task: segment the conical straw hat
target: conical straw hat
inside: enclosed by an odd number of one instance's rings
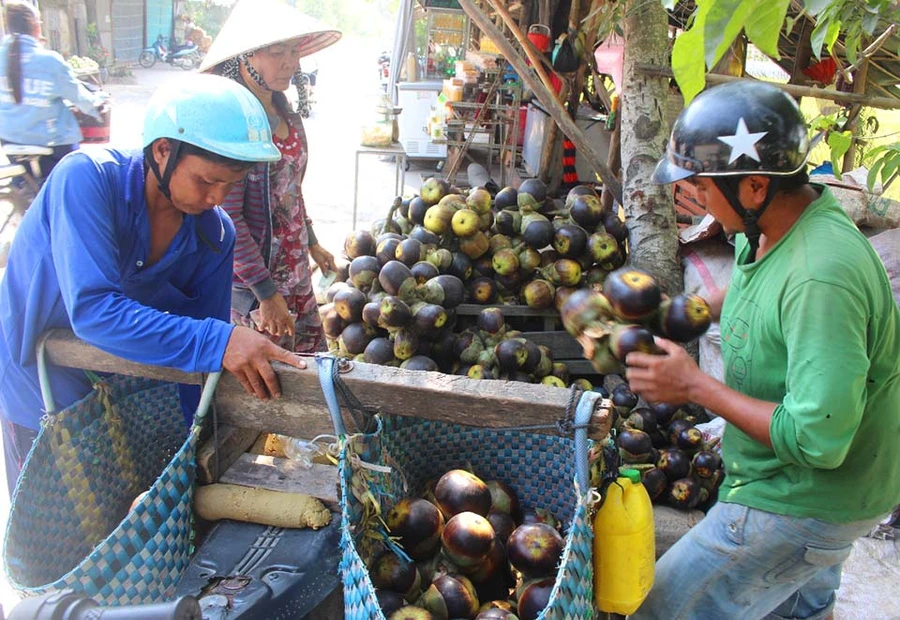
[[[341,38],[340,32],[278,0],[239,0],[235,5],[200,66],[200,71],[206,71],[231,58],[272,45],[299,38],[301,57],[310,55],[333,44]]]

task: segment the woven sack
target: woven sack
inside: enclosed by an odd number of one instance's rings
[[[341,452],[340,463],[342,522],[342,560],[340,568],[344,586],[345,616],[347,620],[384,620],[366,566],[382,548],[377,518],[372,518],[360,498],[370,491],[379,501],[383,515],[397,501],[407,496],[420,494],[426,482],[454,468],[468,468],[484,480],[496,479],[508,483],[518,494],[523,510],[548,509],[564,523],[566,543],[549,604],[538,618],[546,620],[593,618],[592,530],[589,515],[588,495],[578,498],[574,482],[576,477],[575,441],[561,437],[512,431],[482,429],[415,418],[386,415],[380,417],[380,431],[367,435],[356,435],[348,438]],[[380,473],[370,465],[391,467],[390,473]]]
[[[47,417],[28,456],[12,500],[4,547],[4,566],[11,585],[21,596],[34,596],[69,587],[107,605],[146,604],[170,598],[187,565],[190,551],[192,502],[195,473],[194,455],[205,408],[199,409],[189,433],[185,427],[177,385],[154,380],[114,375],[96,382],[92,393],[59,413]],[[208,404],[219,373],[210,376],[202,401]],[[132,510],[128,510],[137,495],[148,491]]]

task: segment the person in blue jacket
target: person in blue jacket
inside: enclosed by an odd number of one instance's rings
[[[63,156],[78,148],[82,136],[76,117],[68,106],[72,105],[84,113],[100,120],[98,108],[102,103],[102,98],[92,93],[76,78],[71,69],[58,53],[43,48],[39,41],[41,34],[40,15],[35,7],[22,1],[5,2],[6,22],[9,33],[0,45],[0,142],[12,144],[50,147],[54,152],[39,159],[42,176],[46,177]]]
[[[143,151],[130,153],[103,147],[87,147],[66,156],[48,177],[14,237],[0,291],[0,411],[9,483],[11,490],[43,415],[35,352],[41,334],[52,328],[71,328],[79,338],[107,352],[140,363],[169,367],[191,372],[231,371],[248,392],[264,399],[281,395],[271,359],[304,369],[305,363],[254,330],[229,324],[234,232],[229,216],[217,206],[254,163],[279,160],[264,109],[249,90],[225,78],[197,74],[183,82],[161,87],[149,100],[144,124]],[[60,409],[87,395],[92,389],[84,371],[51,366],[50,386]],[[195,405],[200,392],[182,388],[183,409]]]

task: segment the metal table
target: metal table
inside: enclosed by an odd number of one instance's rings
[[[403,146],[399,143],[393,143],[388,146],[380,147],[369,147],[361,146],[357,147],[355,157],[352,226],[355,230],[357,221],[358,199],[359,171],[359,161],[361,155],[379,155],[394,156],[395,160],[395,185],[396,197],[402,195],[403,189],[403,175],[406,164],[406,154]]]

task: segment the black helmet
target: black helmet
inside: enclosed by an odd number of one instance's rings
[[[675,124],[664,156],[655,169],[653,180],[662,184],[671,183],[694,175],[716,177],[756,174],[771,176],[790,176],[804,169],[810,146],[805,122],[795,101],[783,91],[765,82],[739,81],[716,86],[697,96],[679,116]]]

